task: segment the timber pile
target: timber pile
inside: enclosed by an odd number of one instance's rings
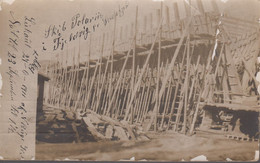
[[[96,139],[121,140],[125,141],[130,140],[149,140],[149,138],[142,132],[142,128],[137,128],[135,125],[134,127],[129,125],[126,121],[122,120],[121,121],[117,121],[107,116],[101,115],[99,115],[94,112],[90,110],[87,110],[87,112],[81,116],[88,129],[91,133]]]
[[[105,116],[101,116],[97,114],[90,110],[88,110],[84,113],[77,114],[73,112],[66,110],[58,110],[54,108],[49,107],[45,107],[44,114],[39,118],[39,122],[37,124],[37,129],[39,132],[37,140],[41,141],[54,142],[74,142],[72,141],[78,142],[89,141],[112,140],[119,140],[123,141],[134,140],[150,140],[143,132],[141,127],[131,126],[127,123],[123,121],[118,122],[109,117]],[[62,137],[61,139],[57,139],[58,137]]]
[[[79,128],[81,125],[80,121],[76,121],[76,114],[72,112],[59,109],[51,107],[48,107],[44,106],[44,111],[39,117],[39,113],[37,116],[38,116],[37,120],[38,120],[36,129],[37,131],[37,140],[39,141],[55,143],[68,142],[79,142],[83,140],[89,140],[93,141],[94,139],[92,135],[86,130],[88,129],[81,129]],[[80,137],[79,132],[80,131],[81,131],[85,134]]]

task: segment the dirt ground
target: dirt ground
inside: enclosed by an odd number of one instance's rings
[[[64,143],[60,144],[40,143],[36,144],[36,159],[39,160],[91,160],[108,161],[129,160],[134,157],[136,161],[140,160],[155,161],[189,161],[193,158],[200,155],[206,156],[208,161],[224,161],[228,158],[234,161],[250,161],[254,159],[256,150],[259,150],[258,142],[253,142],[230,140],[223,137],[205,136],[194,135],[192,136],[186,136],[181,134],[173,133],[162,134],[162,133],[151,134],[148,135],[151,139],[147,141],[129,141],[125,142],[115,141],[91,142],[79,143]]]

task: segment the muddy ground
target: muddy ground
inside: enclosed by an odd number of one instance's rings
[[[162,161],[179,161],[183,160],[188,161],[197,156],[202,155],[206,156],[208,161],[224,161],[228,158],[234,161],[249,161],[255,159],[255,151],[260,149],[257,141],[252,142],[232,140],[226,138],[222,136],[206,135],[199,135],[187,136],[176,133],[151,133],[147,135],[152,139],[145,141],[128,141],[124,142],[116,141],[87,142],[81,143],[68,143],[52,144],[39,142],[36,146],[36,159],[39,160],[90,160],[113,161],[124,160],[129,160],[134,157],[135,160]]]

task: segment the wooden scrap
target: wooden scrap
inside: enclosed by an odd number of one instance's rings
[[[127,136],[125,131],[122,127],[116,126],[114,126],[115,131],[114,136],[119,138],[119,139],[124,141],[129,140],[128,136]]]
[[[92,123],[89,117],[83,117],[83,120],[87,126],[87,129],[90,131],[92,135],[98,139],[106,139],[106,137],[97,131],[93,124]]]
[[[113,134],[114,130],[113,132],[113,127],[110,125],[109,124],[106,128],[105,133],[105,137],[108,139],[112,139]]]

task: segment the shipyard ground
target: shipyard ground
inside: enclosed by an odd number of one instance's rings
[[[174,133],[149,133],[150,140],[144,141],[128,141],[124,142],[120,141],[85,142],[83,143],[63,143],[55,144],[38,142],[36,146],[36,160],[88,160],[111,161],[127,160],[144,161],[189,161],[193,158],[202,155],[206,157],[208,161],[225,161],[229,160],[236,161],[252,161],[255,157],[255,153],[259,148],[258,141],[240,141],[227,139],[223,135],[205,134],[196,134],[192,136],[186,136],[182,134]]]

